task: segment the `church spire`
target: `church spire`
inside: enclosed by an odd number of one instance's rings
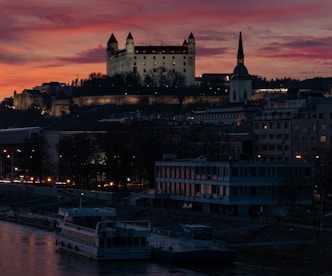
[[[238,64],[241,63],[243,64],[244,62],[244,55],[243,48],[242,39],[242,35],[240,31],[239,40],[238,49],[237,58]]]

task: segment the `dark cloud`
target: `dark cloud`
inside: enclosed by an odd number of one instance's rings
[[[321,40],[322,39],[316,40],[312,39],[309,39],[305,40],[301,40],[293,41],[286,43],[282,44],[285,46],[290,47],[324,47],[328,45],[326,42]]]
[[[220,55],[225,53],[228,52],[228,48],[219,47],[215,48],[214,48],[196,47],[196,55],[199,56],[211,56]]]
[[[104,46],[100,45],[98,45],[98,47],[90,49],[85,50],[74,55],[75,56],[67,57],[57,57],[56,59],[59,61],[67,63],[76,63],[80,64],[91,63],[95,63],[106,62],[106,50]]]
[[[293,37],[289,38],[285,37],[276,42],[273,42],[260,48],[260,56],[282,58],[307,59],[305,60],[312,59],[312,61],[315,59],[328,60],[332,58],[332,53],[330,50],[332,47],[332,37]]]

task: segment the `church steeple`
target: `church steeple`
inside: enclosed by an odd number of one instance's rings
[[[243,47],[242,40],[242,36],[241,31],[239,37],[238,50],[237,57],[237,61],[238,65],[240,63],[244,64],[244,56]]]
[[[243,103],[251,100],[251,96],[252,84],[251,78],[245,65],[244,64],[244,55],[242,39],[242,33],[240,32],[238,44],[237,59],[237,64],[234,69],[233,74],[230,80],[230,103]]]

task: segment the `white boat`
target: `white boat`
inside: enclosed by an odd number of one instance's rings
[[[60,208],[58,213],[62,218],[57,224],[55,232],[55,242],[58,249],[67,251],[99,261],[134,260],[142,260],[151,258],[151,248],[147,240],[150,234],[151,225],[149,221],[118,221],[114,220],[117,211],[113,208],[101,207],[102,208],[83,207],[68,209]]]
[[[212,230],[211,226],[192,224],[182,224],[180,228],[179,238],[175,238],[163,237],[159,235],[153,234],[153,237],[150,241],[153,246],[153,252],[152,254],[153,258],[159,261],[169,263],[184,263],[188,262],[193,263],[231,263],[236,257],[236,252],[234,249],[226,247],[222,247],[214,245],[212,239]]]

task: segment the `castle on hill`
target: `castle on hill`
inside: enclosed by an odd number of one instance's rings
[[[120,49],[114,34],[112,33],[107,43],[106,54],[106,75],[110,77],[120,74],[120,75],[133,73],[139,75],[143,81],[146,76],[160,76],[161,74],[178,73],[184,76],[184,82],[187,87],[199,86],[195,77],[195,39],[192,33],[184,41],[181,46],[138,46],[134,44],[133,36],[130,32],[126,39],[126,49]],[[20,93],[14,93],[14,107],[19,110],[25,110],[31,108],[45,109],[48,114],[58,117],[70,113],[70,104],[79,107],[91,105],[100,105],[111,104],[120,105],[137,104],[143,102],[149,104],[159,103],[162,104],[179,104],[179,99],[173,95],[157,95],[131,94],[114,94],[111,86],[109,93],[88,95],[72,94],[72,92],[81,89],[80,86],[68,86],[55,82],[47,83],[33,89],[26,89]],[[216,77],[225,85],[229,86],[229,91],[228,102],[234,104],[242,104],[251,101],[252,85],[252,81],[244,62],[244,53],[241,33],[240,32],[237,56],[237,63],[232,74],[203,74],[201,79],[211,85]],[[226,102],[227,95],[221,93],[211,96],[203,97],[187,94],[182,100],[183,105],[200,103],[201,104],[218,104]],[[49,99],[49,104],[45,106],[45,99]]]
[[[149,73],[156,74],[165,74],[168,72],[180,73],[185,76],[185,82],[186,86],[191,86],[195,84],[195,39],[192,33],[189,36],[187,40],[186,38],[181,46],[141,46],[135,45],[133,37],[131,33],[129,33],[126,39],[126,45],[125,49],[119,49],[119,45],[113,32],[107,43],[106,56],[107,75],[112,76],[125,73],[134,73],[139,75],[143,80]]]

